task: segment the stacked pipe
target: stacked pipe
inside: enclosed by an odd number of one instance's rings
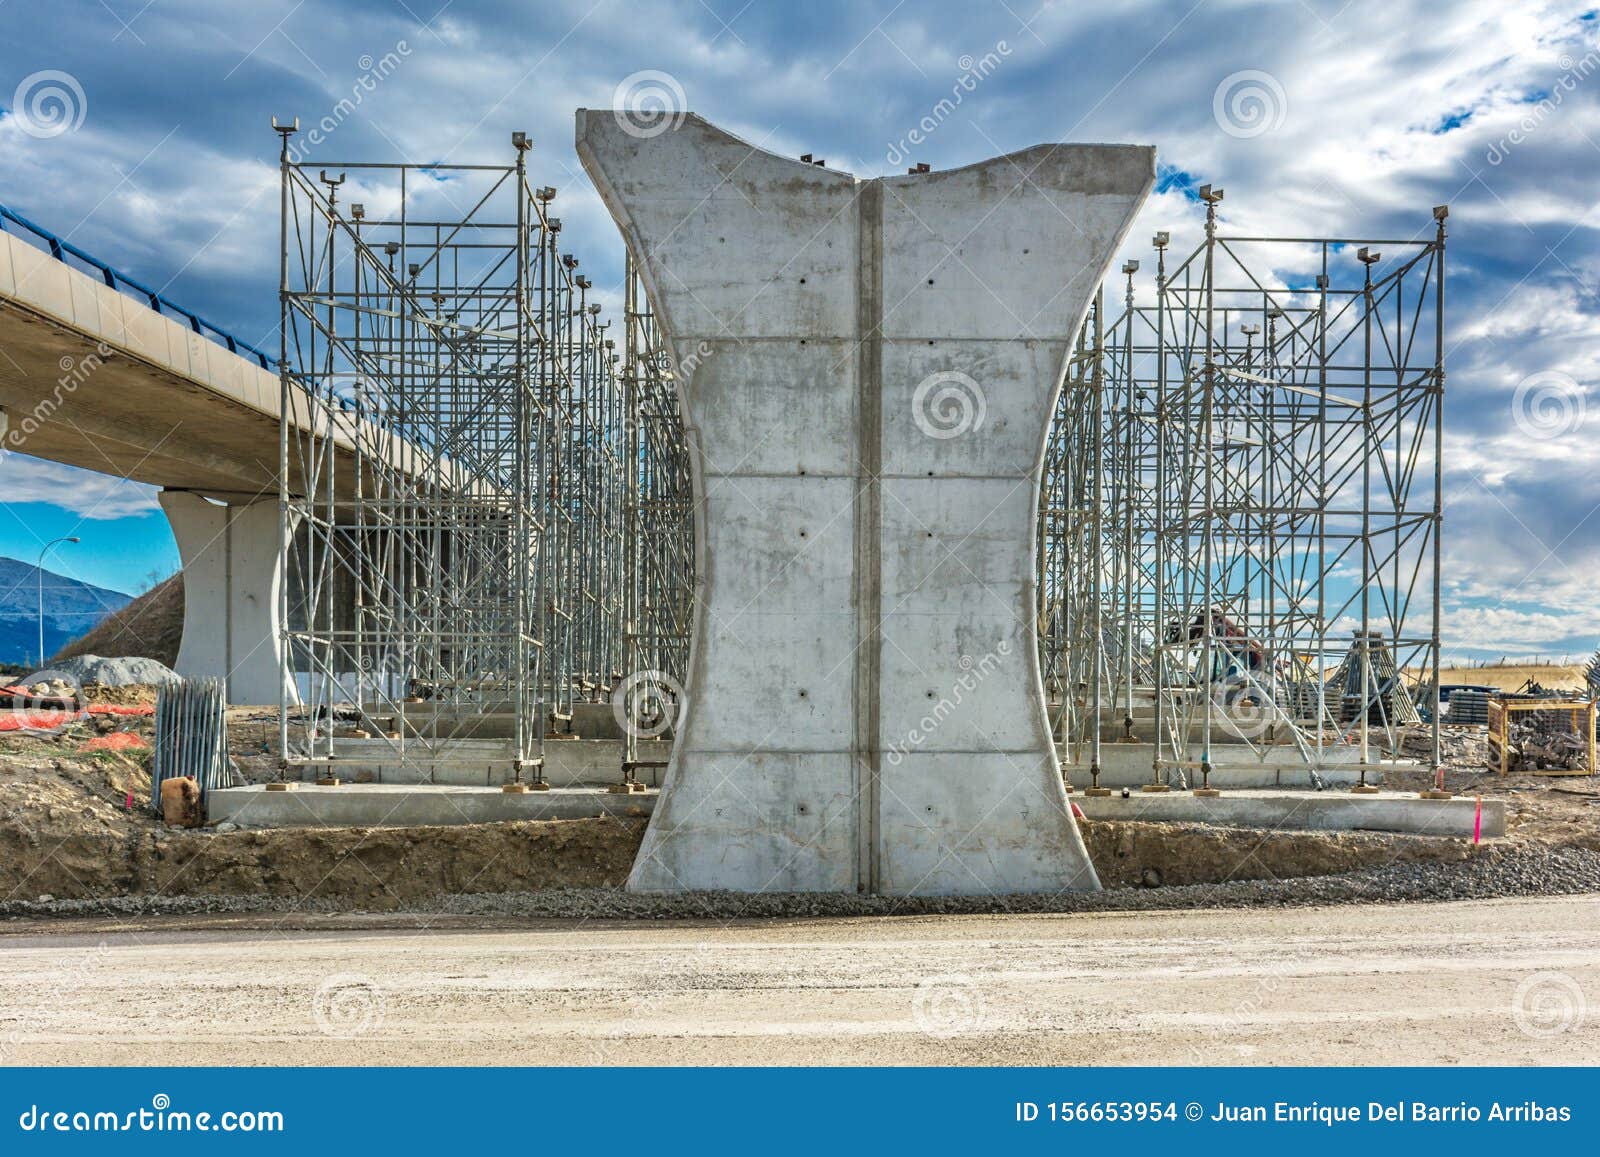
[[[211,789],[235,785],[236,778],[227,751],[224,685],[219,678],[178,680],[162,686],[157,697],[152,770],[152,811],[162,815],[161,786],[164,781],[182,777],[193,777],[199,791],[202,815]]]

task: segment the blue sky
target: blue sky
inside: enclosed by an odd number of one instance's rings
[[[572,152],[572,110],[611,106],[622,80],[645,69],[667,74],[689,108],[777,153],[813,152],[864,176],[900,171],[918,160],[943,168],[1048,140],[1154,143],[1165,171],[1227,186],[1223,220],[1231,232],[1411,236],[1426,228],[1431,205],[1451,204],[1446,510],[1447,645],[1454,654],[1544,654],[1593,650],[1600,637],[1591,576],[1600,573],[1600,417],[1592,390],[1600,376],[1600,19],[1584,4],[1190,0],[1111,3],[776,3],[765,0],[581,0],[533,5],[492,0],[259,0],[250,4],[168,0],[0,0],[0,200],[264,349],[276,348],[277,183],[272,114],[314,123],[360,92],[310,160],[503,160],[513,129],[531,133],[535,181],[559,186],[567,243],[602,288],[617,285],[622,246]],[[49,536],[80,533],[61,566],[88,581],[128,589],[178,561],[152,490],[13,455],[0,464],[0,552],[31,560]],[[41,70],[67,72],[82,90],[81,124],[48,139],[20,131],[13,92]],[[1153,229],[1170,229],[1180,251],[1198,237],[1200,210],[1176,179],[1151,199],[1133,233],[1135,257]],[[1267,128],[1241,131],[1216,104],[1220,86],[1239,72],[1270,77]],[[998,64],[915,144],[907,136],[984,57]],[[392,54],[397,66],[373,83],[373,63]]]

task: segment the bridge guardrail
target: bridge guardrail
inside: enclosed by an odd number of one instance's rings
[[[272,369],[272,364],[266,354],[171,300],[5,206],[0,203],[0,232],[15,232],[7,226],[9,222],[33,235],[34,239],[41,241],[53,257],[72,267],[71,258],[83,263],[100,276],[106,285],[139,300],[158,313],[183,319],[193,331],[219,343],[232,352],[256,360],[263,369]]]

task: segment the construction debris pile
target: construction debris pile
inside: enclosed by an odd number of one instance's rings
[[[82,687],[68,679],[59,677],[31,683],[0,687],[0,733],[82,741],[82,751],[143,749],[147,746],[132,726],[137,720],[153,715],[153,708],[145,704],[104,701],[127,697],[115,694],[106,697],[98,685]]]
[[[1518,771],[1572,771],[1582,776],[1589,772],[1590,735],[1578,712],[1566,708],[1549,711],[1520,712],[1510,717],[1504,761],[1507,775],[1517,775]]]

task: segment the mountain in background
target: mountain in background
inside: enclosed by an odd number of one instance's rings
[[[88,584],[12,558],[0,557],[0,663],[38,665],[39,586],[42,573],[45,652],[51,655],[66,644],[88,632],[109,615],[129,605],[132,595]]]

